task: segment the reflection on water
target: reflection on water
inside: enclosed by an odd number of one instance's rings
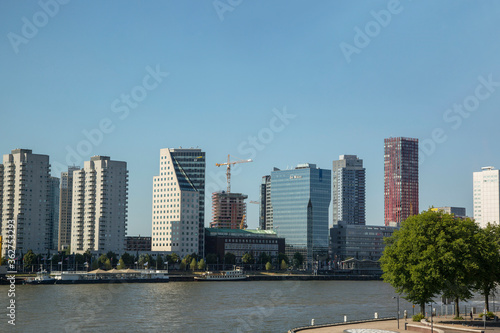
[[[16,329],[25,332],[139,332],[143,331],[164,332],[285,332],[290,328],[308,325],[313,317],[317,324],[343,321],[344,315],[350,320],[373,318],[375,311],[381,317],[396,316],[396,302],[394,290],[390,285],[379,281],[244,281],[240,282],[173,282],[162,284],[122,284],[17,286],[16,297]],[[2,318],[6,318],[7,286],[0,286],[0,302]],[[412,315],[412,305],[401,298],[400,303],[401,314],[405,308]],[[481,299],[477,298],[469,303],[462,303],[462,307],[471,305],[481,307]],[[0,331],[5,331],[6,319],[0,323]],[[437,311],[441,311],[438,304]]]

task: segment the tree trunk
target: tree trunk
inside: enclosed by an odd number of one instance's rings
[[[460,317],[459,300],[459,299],[457,296],[454,301],[455,309],[455,317]]]
[[[489,312],[489,293],[487,292],[485,292],[485,306],[486,312]]]
[[[425,315],[425,302],[422,302],[420,305],[420,313],[423,315]]]

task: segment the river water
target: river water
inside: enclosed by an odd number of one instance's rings
[[[382,281],[242,281],[238,282],[176,282],[149,284],[50,285],[16,285],[15,303],[16,307],[16,327],[7,324],[8,286],[0,286],[0,332],[201,332],[285,332],[291,328],[309,325],[313,317],[316,324],[341,322],[346,314],[348,321],[373,318],[375,311],[381,317],[395,316],[397,305],[393,288]],[[412,315],[412,305],[400,298],[400,311],[407,310]]]

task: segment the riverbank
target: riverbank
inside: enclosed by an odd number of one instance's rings
[[[342,274],[324,275],[302,274],[274,273],[269,273],[261,273],[245,274],[249,276],[246,281],[325,281],[329,280],[352,281],[379,281],[381,280],[380,276],[374,275],[364,275]],[[113,281],[109,280],[92,280],[92,282],[71,281],[63,282],[57,281],[57,284],[99,283],[114,283],[118,282],[127,283],[141,283],[158,282],[157,279],[130,279],[125,279],[117,281]],[[194,273],[187,274],[183,272],[174,271],[169,274],[169,282],[192,282],[196,281],[194,277],[198,276],[202,273]],[[30,275],[25,274],[21,275],[16,275],[16,284],[24,284],[24,280],[33,278],[37,275]],[[7,284],[10,282],[0,279],[0,284]]]
[[[380,330],[394,332],[402,332],[406,331],[443,333],[452,332],[456,333],[460,332],[465,333],[477,333],[481,332],[492,333],[500,333],[500,322],[490,320],[486,321],[486,328],[484,328],[484,323],[481,319],[477,317],[472,320],[456,320],[451,316],[443,316],[439,317],[434,317],[432,328],[430,323],[422,324],[424,323],[414,322],[410,319],[405,320],[400,317],[398,329],[398,320],[395,318],[376,319],[368,320],[312,326],[307,326],[290,329],[287,333],[293,333],[297,332],[306,333],[342,333],[348,330]]]

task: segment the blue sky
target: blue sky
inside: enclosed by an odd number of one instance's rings
[[[248,1],[227,0],[196,2],[152,1],[120,1],[94,2],[44,0],[31,2],[0,1],[0,154],[6,154],[16,148],[30,148],[35,153],[50,155],[53,171],[58,171],[67,161],[81,165],[93,155],[106,155],[129,163],[129,234],[151,235],[151,179],[158,174],[159,149],[169,147],[199,147],[207,152],[207,189],[225,189],[225,169],[214,166],[231,154],[237,159],[253,158],[255,162],[240,165],[233,174],[232,191],[248,194],[250,200],[258,200],[261,177],[276,167],[283,169],[307,162],[330,169],[333,160],[342,154],[355,154],[364,160],[367,178],[367,224],[383,225],[383,139],[392,136],[418,137],[421,141],[420,190],[420,210],[433,206],[464,206],[472,217],[472,173],[487,165],[499,166],[500,48],[500,1]],[[249,203],[248,220],[250,228],[258,226],[258,206]],[[207,204],[207,226],[212,214]],[[93,144],[83,132],[92,133]]]

